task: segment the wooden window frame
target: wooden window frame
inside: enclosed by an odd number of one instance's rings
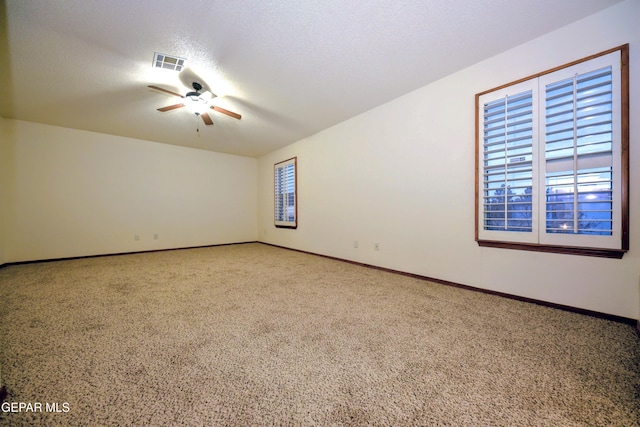
[[[479,246],[564,254],[589,256],[621,259],[629,249],[629,44],[619,46],[515,81],[475,94],[475,239]],[[621,137],[620,141],[621,161],[620,167],[621,177],[620,181],[621,189],[621,245],[619,249],[613,249],[593,247],[561,246],[543,244],[508,242],[483,239],[479,239],[479,224],[481,189],[479,160],[481,152],[480,114],[481,110],[479,100],[481,96],[495,91],[576,65],[620,50],[620,60],[621,82],[620,90],[621,104]]]
[[[274,215],[274,224],[276,228],[296,229],[298,225],[298,193],[297,164],[297,157],[293,157],[286,160],[274,164]],[[278,201],[277,199],[278,193],[276,193],[277,188],[276,183],[278,169],[284,167],[289,164],[293,164],[294,168],[294,207],[293,205],[294,213],[294,221],[278,221]]]

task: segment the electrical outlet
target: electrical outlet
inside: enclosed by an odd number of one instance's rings
[[[159,236],[158,234],[154,234],[154,240],[156,240],[160,237]]]
[[[134,240],[139,241],[137,240],[141,240],[140,239],[139,235],[135,234],[137,235],[134,235]]]
[[[353,247],[356,248],[360,247],[359,246],[359,244],[357,240],[355,240],[354,243]]]
[[[375,251],[379,251],[380,250],[380,246],[379,243],[375,243],[374,245],[374,249]]]

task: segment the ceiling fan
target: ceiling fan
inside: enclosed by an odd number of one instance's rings
[[[164,112],[184,107],[186,107],[197,116],[201,117],[206,125],[212,125],[214,124],[207,111],[209,108],[215,111],[239,120],[241,119],[241,115],[214,105],[210,105],[210,100],[217,96],[209,91],[200,92],[203,88],[202,84],[196,82],[192,82],[193,91],[187,92],[184,96],[172,91],[153,85],[148,85],[149,88],[182,98],[184,102],[156,109],[161,112]]]

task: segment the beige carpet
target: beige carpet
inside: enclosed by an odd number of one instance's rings
[[[17,265],[0,269],[0,364],[9,395],[4,403],[42,403],[42,412],[0,412],[0,425],[162,426],[167,425],[222,426],[626,426],[640,426],[640,342],[632,326],[433,283],[361,266],[255,243],[250,244]],[[58,403],[58,412],[47,412],[46,404]]]

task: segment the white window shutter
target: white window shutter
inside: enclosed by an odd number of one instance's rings
[[[540,241],[545,244],[611,248],[616,249],[621,247],[621,200],[620,171],[621,167],[620,138],[621,121],[620,102],[616,94],[620,93],[620,73],[615,71],[621,54],[617,51],[540,77],[541,96],[545,98],[540,107],[540,117],[544,117],[540,124],[540,133],[544,139],[544,169],[539,186],[546,192],[539,208],[545,213],[546,221],[541,226]]]
[[[274,187],[275,191],[274,208],[275,223],[276,227],[297,228],[297,189],[296,187],[297,161],[296,157],[274,165]]]
[[[535,189],[537,158],[537,129],[535,125],[537,118],[536,96],[537,88],[530,80],[480,96],[479,103],[480,143],[478,159],[479,183],[480,187],[478,225],[480,239],[521,242],[537,242],[537,195]]]

